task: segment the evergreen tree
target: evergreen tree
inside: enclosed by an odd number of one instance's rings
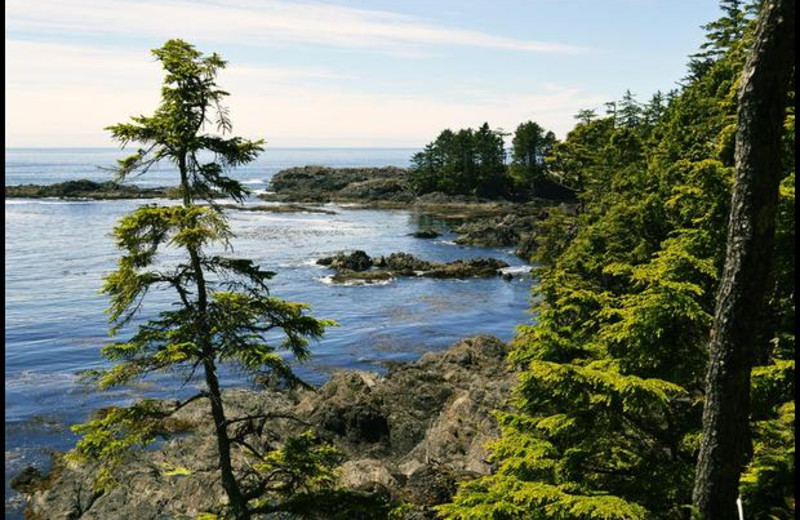
[[[635,96],[630,90],[626,90],[621,101],[617,103],[617,107],[616,114],[618,123],[623,126],[632,127],[638,126],[640,124],[642,117],[642,106],[636,101]]]
[[[496,197],[505,195],[510,187],[506,165],[502,131],[490,129],[488,123],[484,123],[478,130],[464,129],[454,132],[448,129],[441,132],[438,138],[412,157],[411,178],[416,192],[421,194],[436,191],[448,194],[477,195],[483,197]]]
[[[221,103],[228,94],[216,85],[216,74],[226,63],[216,54],[206,56],[182,40],[172,40],[152,52],[166,70],[161,102],[153,115],[132,117],[132,121],[108,127],[113,137],[124,145],[137,142],[143,147],[118,163],[117,180],[147,172],[156,162],[167,161],[178,169],[183,204],[174,206],[144,205],[121,219],[114,229],[114,237],[123,254],[114,271],[106,276],[103,291],[111,297],[109,312],[113,335],[134,321],[147,294],[162,289],[175,291],[176,305],[139,325],[130,337],[104,347],[102,353],[115,366],[95,374],[102,389],[122,385],[157,371],[179,371],[188,382],[199,369],[205,383],[204,391],[168,410],[147,399],[129,408],[113,410],[104,417],[76,427],[83,435],[71,457],[75,460],[97,460],[103,465],[97,482],[100,489],[113,485],[115,465],[128,449],[154,440],[160,420],[196,399],[208,399],[215,430],[222,484],[228,497],[230,514],[235,520],[246,520],[252,515],[247,502],[256,496],[237,480],[231,458],[239,440],[229,434],[230,425],[240,420],[226,416],[218,370],[219,363],[235,363],[248,372],[272,374],[292,385],[301,383],[277,350],[286,350],[300,361],[309,357],[308,340],[320,337],[329,322],[315,319],[306,313],[307,305],[283,301],[270,295],[266,283],[275,274],[264,270],[251,261],[210,251],[215,245],[227,248],[232,235],[224,215],[212,204],[200,205],[196,202],[224,195],[240,202],[248,190],[226,174],[227,169],[251,162],[263,148],[264,142],[224,136],[232,129],[227,111]],[[161,261],[159,255],[169,249],[179,255],[176,261]],[[215,124],[222,136],[203,132],[208,124]],[[203,153],[213,158],[205,163]],[[309,445],[309,456],[316,451]]]
[[[512,141],[512,161],[510,169],[510,173],[518,188],[528,190],[535,194],[537,184],[541,182],[547,175],[549,167],[545,159],[551,154],[557,142],[555,135],[552,131],[547,131],[535,122],[530,121],[518,125]]]
[[[685,519],[691,502],[695,463],[700,445],[707,340],[713,321],[716,294],[724,263],[733,165],[732,142],[736,134],[737,86],[752,31],[748,26],[741,41],[735,41],[705,72],[672,96],[653,127],[621,125],[619,104],[611,103],[609,117],[579,124],[553,152],[554,166],[581,180],[584,209],[578,216],[557,216],[540,228],[536,323],[520,327],[509,361],[522,369],[511,413],[496,413],[502,437],[491,445],[494,474],[463,483],[452,503],[439,508],[446,518],[462,520],[494,519]],[[771,318],[756,346],[759,364],[753,371],[754,448],[741,482],[746,518],[790,518],[785,499],[793,503],[794,464],[793,457],[794,298],[793,294],[794,224],[793,160],[788,159],[778,175],[782,178],[774,253],[778,259],[769,300]],[[786,145],[793,142],[793,111],[784,126]]]

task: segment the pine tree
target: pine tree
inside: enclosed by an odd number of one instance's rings
[[[535,194],[537,185],[546,177],[549,169],[546,159],[552,152],[557,143],[557,139],[552,131],[547,131],[535,122],[529,121],[519,125],[516,130],[512,142],[512,158],[510,173],[518,188],[530,191]]]
[[[222,195],[241,202],[247,193],[246,188],[225,173],[228,169],[253,161],[265,142],[225,136],[232,128],[223,100],[228,94],[216,85],[216,75],[226,64],[216,53],[206,56],[182,40],[172,40],[152,52],[166,71],[160,104],[152,116],[140,116],[108,128],[114,139],[125,145],[136,142],[144,147],[118,163],[117,181],[145,173],[158,162],[170,162],[178,171],[183,204],[174,206],[144,205],[121,219],[114,229],[115,242],[122,251],[116,270],[106,276],[103,291],[110,296],[111,335],[133,323],[148,293],[160,290],[174,290],[176,305],[141,324],[131,336],[102,348],[102,353],[115,366],[96,373],[101,389],[123,385],[157,371],[178,371],[188,382],[199,369],[205,383],[205,391],[169,409],[147,400],[125,409],[118,409],[76,428],[83,435],[71,457],[75,460],[95,460],[103,465],[97,483],[101,489],[113,485],[115,467],[127,449],[153,441],[160,420],[197,399],[207,399],[214,423],[223,488],[228,496],[230,515],[237,520],[250,519],[249,500],[254,496],[237,481],[232,461],[237,440],[228,433],[233,420],[226,415],[218,373],[219,363],[235,363],[248,372],[272,374],[292,385],[301,383],[277,350],[285,350],[301,361],[309,358],[308,340],[319,338],[329,323],[307,315],[307,305],[283,301],[270,295],[266,284],[275,274],[262,269],[252,261],[211,252],[214,246],[228,247],[233,236],[223,215],[211,199]],[[161,261],[160,254],[169,250],[180,256],[177,262]],[[208,124],[215,124],[221,136],[203,132]],[[282,332],[284,338],[277,344],[275,332]],[[208,163],[203,160],[204,153],[212,157]]]

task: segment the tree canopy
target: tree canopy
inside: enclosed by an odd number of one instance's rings
[[[457,520],[546,518],[623,520],[687,518],[691,504],[695,465],[700,443],[707,345],[724,258],[732,181],[738,81],[752,38],[752,21],[747,20],[740,40],[710,34],[717,52],[701,75],[696,73],[680,91],[642,107],[628,94],[601,119],[582,114],[578,125],[553,151],[553,165],[578,187],[583,206],[579,216],[553,214],[540,229],[536,322],[519,327],[510,361],[523,370],[513,396],[514,412],[496,414],[503,434],[491,447],[495,473],[463,483],[452,503],[440,507],[444,517]],[[751,423],[754,444],[740,484],[746,518],[793,518],[794,482],[794,338],[794,157],[785,148],[776,226],[775,258],[768,298],[768,323],[758,344],[751,390],[754,402]],[[788,105],[784,125],[786,146],[794,142],[794,110]],[[733,14],[726,11],[720,25]]]

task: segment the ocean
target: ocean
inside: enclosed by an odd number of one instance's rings
[[[336,214],[281,214],[235,211],[227,212],[235,237],[232,243],[236,256],[254,258],[265,268],[278,273],[269,285],[274,296],[310,304],[313,315],[340,323],[312,346],[312,360],[296,367],[298,374],[312,384],[322,384],[334,369],[356,369],[384,372],[388,363],[413,361],[426,352],[443,349],[466,336],[483,333],[510,340],[517,325],[529,321],[531,278],[463,280],[401,279],[384,285],[346,286],[328,284],[328,270],[314,264],[316,259],[346,249],[362,249],[372,256],[404,251],[425,259],[443,261],[480,256],[493,256],[521,268],[527,266],[508,248],[480,248],[453,244],[454,233],[446,233],[434,240],[415,239],[409,234],[430,223],[429,217],[407,210],[364,210],[328,204]],[[7,518],[21,520],[22,497],[9,489],[9,478],[30,464],[47,470],[50,450],[67,451],[77,439],[68,426],[85,421],[93,410],[106,406],[128,404],[143,397],[173,397],[193,391],[168,374],[105,393],[79,383],[77,376],[83,370],[106,366],[98,350],[108,341],[107,298],[99,292],[104,274],[112,270],[118,254],[109,235],[117,219],[142,204],[168,201],[79,201],[7,199],[5,209],[5,390],[5,471],[6,481],[5,510]],[[73,179],[110,180],[114,160],[127,154],[117,149],[6,149],[5,185],[54,183]],[[313,164],[341,167],[407,165],[415,149],[293,149],[268,149],[257,161],[231,174],[257,192],[266,190],[271,177],[283,168]],[[176,185],[176,172],[165,166],[132,181],[142,186]],[[251,379],[231,367],[222,367],[221,380],[224,387],[252,387]],[[151,314],[167,308],[171,300],[164,294],[154,294],[145,308]]]

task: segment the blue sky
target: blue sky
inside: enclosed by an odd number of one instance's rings
[[[148,52],[170,38],[184,38],[205,52],[217,51],[231,64],[219,77],[220,84],[232,93],[229,99],[235,134],[266,138],[271,146],[422,146],[443,129],[476,126],[484,121],[511,132],[520,122],[533,119],[563,137],[575,122],[572,117],[580,108],[601,108],[604,101],[618,98],[628,87],[644,101],[657,89],[668,90],[684,75],[687,56],[696,50],[704,37],[701,25],[719,16],[716,0],[407,0],[403,1],[177,0],[11,0],[6,2],[6,146],[112,146],[103,127],[140,113],[150,113],[157,104],[161,73]]]

